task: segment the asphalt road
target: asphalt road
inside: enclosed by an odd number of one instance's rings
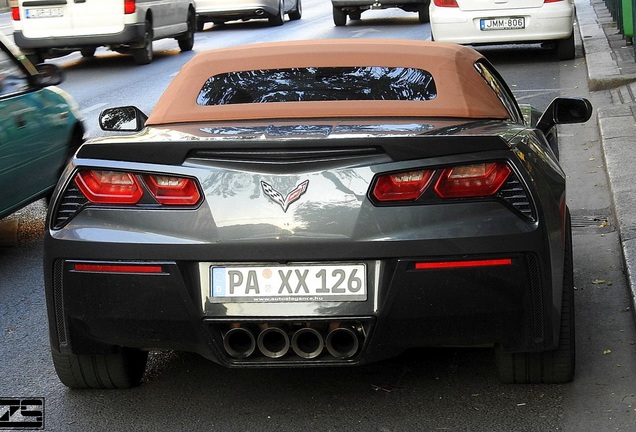
[[[568,204],[573,215],[578,357],[576,379],[568,385],[503,386],[497,381],[493,353],[488,349],[432,349],[411,351],[397,358],[360,368],[279,370],[227,370],[191,353],[153,353],[142,386],[128,391],[70,391],[60,384],[54,372],[48,349],[41,262],[44,205],[41,201],[11,217],[19,221],[18,245],[0,248],[0,397],[44,397],[46,430],[67,431],[373,431],[633,431],[636,427],[636,333],[629,304],[596,124],[593,120],[584,125],[565,126],[560,129],[562,163],[568,175]],[[92,137],[99,134],[95,119],[103,107],[133,104],[148,112],[181,65],[194,53],[179,53],[176,41],[168,40],[155,43],[155,60],[151,65],[139,67],[128,57],[100,50],[95,59],[83,59],[77,54],[54,60],[67,71],[67,81],[61,86],[79,101]],[[430,34],[429,27],[418,23],[417,15],[394,10],[366,12],[359,23],[337,28],[333,26],[330,2],[323,0],[304,0],[302,19],[273,29],[263,22],[233,23],[197,33],[194,51],[267,40],[365,37],[426,39]],[[580,48],[575,61],[559,62],[537,46],[485,48],[481,49],[505,77],[520,101],[542,109],[557,95],[588,96],[596,106],[607,105],[608,93],[587,91],[584,58]],[[0,31],[7,31],[8,14],[1,14]]]

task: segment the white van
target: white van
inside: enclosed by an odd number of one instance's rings
[[[132,54],[137,64],[149,64],[153,59],[152,41],[164,38],[176,38],[182,52],[192,50],[196,28],[196,13],[194,0],[9,0],[12,12],[15,42],[36,64],[47,58],[68,54],[73,51],[81,51],[83,56],[93,56],[97,47],[105,46],[114,51]]]

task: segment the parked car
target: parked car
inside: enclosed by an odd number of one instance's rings
[[[228,21],[239,20],[247,21],[254,19],[268,19],[270,24],[274,26],[278,26],[283,24],[286,13],[290,20],[297,20],[301,19],[302,13],[302,7],[301,0],[216,0],[197,0],[196,10],[197,12],[197,30],[202,31],[206,22],[212,22],[216,24],[222,24]]]
[[[554,49],[559,59],[566,60],[575,58],[575,44],[573,27],[574,17],[574,0],[521,0],[514,2],[503,2],[495,0],[474,1],[470,0],[433,0],[430,6],[431,39],[436,41],[475,45],[494,44],[542,43]]]
[[[196,28],[196,16],[194,0],[175,0],[158,2],[153,0],[100,0],[78,1],[22,0],[11,0],[15,42],[34,62],[40,62],[47,58],[79,51],[86,57],[92,57],[98,47],[105,46],[114,51],[131,54],[138,65],[149,64],[153,59],[153,41],[165,38],[176,38],[181,51],[190,51],[193,47]]]
[[[378,9],[399,8],[408,12],[417,12],[420,23],[429,23],[429,8],[430,0],[371,0],[332,0],[333,14],[333,21],[336,26],[345,26],[347,22],[347,17],[352,20],[360,20],[362,12],[373,9]]]
[[[140,382],[150,350],[189,350],[227,367],[289,367],[358,365],[394,356],[413,346],[494,346],[502,382],[559,383],[571,380],[574,373],[574,294],[570,219],[566,205],[566,177],[555,154],[557,124],[586,122],[592,113],[589,101],[578,98],[556,98],[544,111],[518,105],[504,80],[484,57],[469,47],[428,41],[350,39],[269,43],[207,51],[190,60],[169,85],[149,117],[133,106],[105,109],[99,118],[103,130],[138,132],[91,140],[82,146],[60,180],[49,209],[44,244],[44,271],[53,362],[61,382],[75,388],[125,388]]]
[[[68,160],[83,141],[84,131],[77,105],[67,93],[53,86],[62,82],[63,76],[61,70],[52,64],[33,66],[17,48],[1,33],[0,36],[0,186],[0,219],[41,198],[51,194],[60,175]]]

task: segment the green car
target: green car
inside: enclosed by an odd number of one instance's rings
[[[66,163],[83,141],[84,130],[77,105],[67,93],[55,86],[63,81],[62,71],[54,64],[42,64],[34,67],[18,49],[4,35],[0,34],[0,219],[41,198],[50,195]]]

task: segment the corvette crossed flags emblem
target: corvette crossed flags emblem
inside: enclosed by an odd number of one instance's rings
[[[296,186],[286,197],[276,190],[269,184],[264,181],[261,181],[261,185],[264,193],[271,199],[280,205],[284,212],[286,212],[290,204],[298,200],[302,194],[304,194],[308,186],[309,180],[305,180],[305,181]]]

